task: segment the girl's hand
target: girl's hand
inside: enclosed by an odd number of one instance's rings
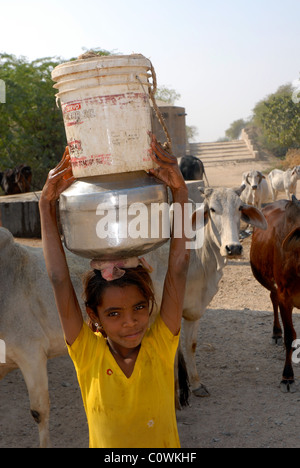
[[[69,150],[68,146],[67,146],[63,155],[62,159],[58,165],[53,169],[49,173],[48,177],[42,192],[41,200],[45,200],[50,203],[55,204],[62,192],[68,188],[74,181],[75,179],[73,175],[72,170],[70,159]]]
[[[182,189],[187,190],[185,182],[181,172],[179,168],[177,158],[166,151],[157,141],[156,137],[151,133],[152,138],[151,147],[152,150],[151,155],[152,160],[161,167],[154,169],[150,169],[150,173],[168,185],[172,191],[177,191]]]

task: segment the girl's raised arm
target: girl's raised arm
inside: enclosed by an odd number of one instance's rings
[[[56,168],[50,171],[47,180],[43,189],[39,203],[41,222],[43,248],[47,271],[53,288],[57,307],[66,341],[69,345],[73,344],[80,332],[83,322],[82,314],[71,280],[68,267],[57,224],[56,213],[56,203],[61,193],[73,183],[74,179],[70,162],[68,147],[67,146],[61,161]]]
[[[181,206],[182,214],[182,237],[178,238],[172,237],[170,245],[169,259],[168,268],[165,280],[161,309],[161,316],[165,323],[174,335],[178,334],[180,330],[188,269],[189,265],[190,253],[187,247],[187,238],[185,237],[184,220],[184,208],[188,201],[188,190],[178,165],[177,158],[171,155],[157,142],[155,137],[152,135],[152,158],[160,167],[152,170],[150,172],[169,186],[172,192],[173,198],[173,203],[177,203]]]

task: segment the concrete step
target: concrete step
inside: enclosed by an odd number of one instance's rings
[[[204,149],[211,148],[224,148],[222,147],[233,148],[241,147],[245,146],[245,141],[241,140],[234,140],[229,142],[225,142],[199,143],[191,143],[190,146],[192,146],[199,147]]]
[[[245,158],[241,159],[233,158],[235,159],[226,158],[225,159],[213,160],[208,160],[202,161],[205,167],[212,167],[222,165],[232,164],[247,163],[253,163],[254,159],[252,158]]]
[[[201,156],[205,157],[218,157],[224,155],[224,156],[231,155],[239,155],[244,156],[251,157],[251,153],[250,152],[247,148],[245,148],[236,151],[230,150],[224,149],[226,150],[221,150],[201,151],[196,151],[190,150],[190,154],[201,157]]]
[[[219,164],[227,162],[252,161],[256,158],[251,152],[247,146],[245,140],[235,140],[228,142],[219,142],[211,143],[213,142],[203,143],[194,143],[190,144],[189,150],[189,154],[193,155],[201,159],[203,163],[212,165],[214,164]]]

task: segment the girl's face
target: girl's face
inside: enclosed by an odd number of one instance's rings
[[[122,353],[139,346],[149,326],[149,304],[142,294],[137,286],[133,285],[129,285],[124,287],[110,287],[105,290],[102,299],[102,305],[97,308],[99,319],[102,326],[108,338],[118,352]]]

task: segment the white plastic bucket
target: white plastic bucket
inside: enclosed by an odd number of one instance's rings
[[[155,166],[149,154],[150,144],[150,138],[148,132],[152,130],[151,123],[151,111],[149,97],[149,70],[151,70],[151,62],[139,53],[128,56],[99,56],[86,59],[81,59],[59,65],[52,71],[52,79],[57,83],[53,86],[59,91],[56,97],[60,100],[62,109],[66,134],[72,162],[73,173],[76,178],[143,170],[147,171]]]

